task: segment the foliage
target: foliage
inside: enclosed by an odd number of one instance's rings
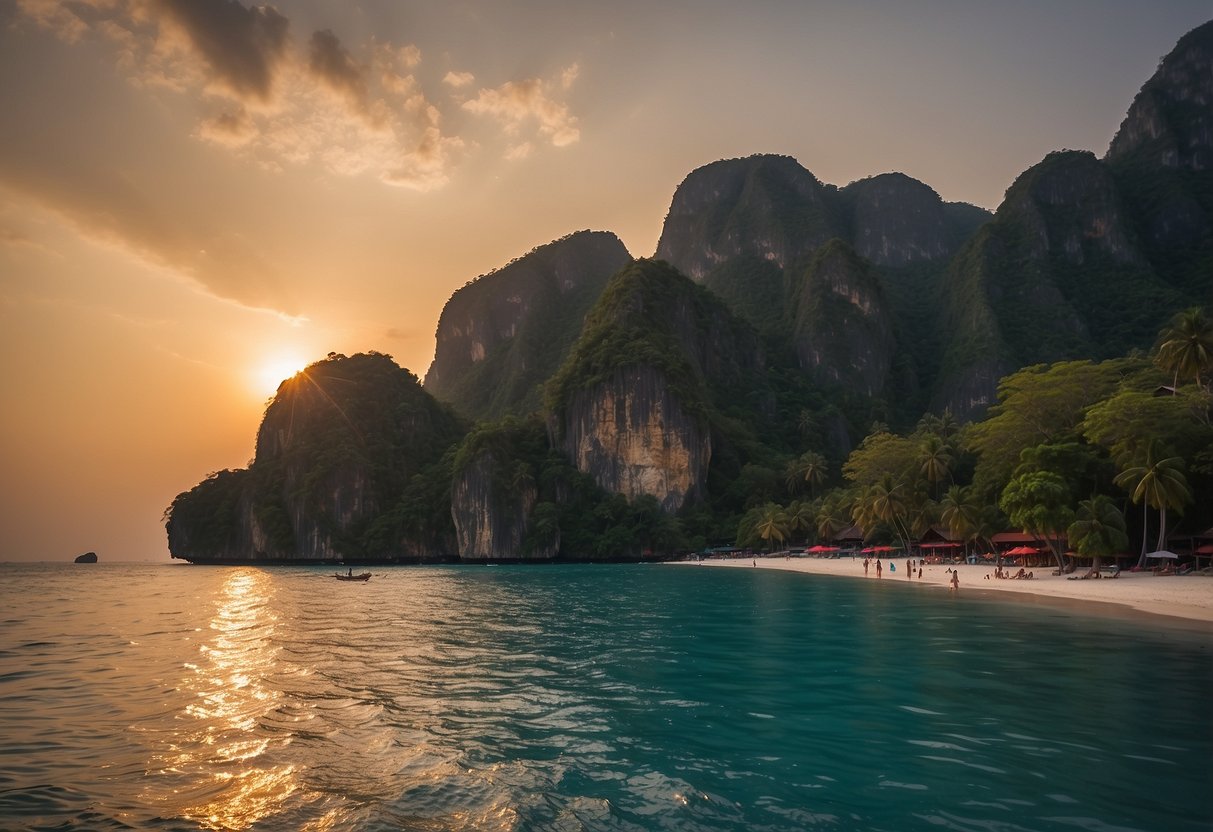
[[[1033,471],[1020,474],[1011,480],[1003,491],[999,504],[1013,524],[1047,543],[1052,551],[1060,569],[1065,566],[1059,540],[1074,518],[1071,507],[1071,493],[1067,484],[1059,475],[1048,471]]]
[[[1156,358],[1158,365],[1173,376],[1173,384],[1177,387],[1180,378],[1193,380],[1197,387],[1204,387],[1203,378],[1213,372],[1213,322],[1203,308],[1193,307],[1178,314],[1160,334]]]
[[[1161,443],[1154,441],[1147,446],[1145,456],[1140,462],[1125,467],[1115,478],[1116,484],[1128,490],[1133,503],[1143,503],[1158,510],[1160,517],[1160,526],[1156,550],[1166,549],[1166,514],[1168,509],[1179,510],[1193,498],[1183,471],[1183,459],[1173,456],[1164,458]],[[1145,556],[1145,540],[1143,531],[1142,562]]]
[[[1067,529],[1068,542],[1080,556],[1094,558],[1093,570],[1098,570],[1100,557],[1115,555],[1124,551],[1128,544],[1125,520],[1123,515],[1113,501],[1105,495],[1100,494],[1079,503],[1074,522]]]

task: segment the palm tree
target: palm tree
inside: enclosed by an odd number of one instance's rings
[[[1147,449],[1146,457],[1143,463],[1125,468],[1114,479],[1115,484],[1130,491],[1130,497],[1134,503],[1143,503],[1143,514],[1147,505],[1159,511],[1160,525],[1156,550],[1164,550],[1166,543],[1166,513],[1168,509],[1178,510],[1191,501],[1192,495],[1183,472],[1183,460],[1176,456],[1159,459],[1162,453],[1160,446],[1156,441],[1152,441]],[[1146,553],[1146,531],[1143,527],[1143,539],[1139,566],[1144,565]]]
[[[850,509],[850,514],[853,524],[866,535],[878,524],[879,520],[873,509],[873,501],[870,495],[871,486],[863,486],[855,494]]]
[[[793,501],[785,511],[789,532],[808,532],[814,528],[816,517],[816,508],[812,502],[806,501]]]
[[[816,522],[816,532],[820,541],[827,542],[833,539],[834,535],[846,528],[850,523],[849,514],[844,491],[825,497],[817,513]]]
[[[1081,501],[1076,513],[1076,520],[1067,528],[1067,539],[1080,556],[1093,558],[1091,573],[1098,574],[1101,557],[1118,553],[1124,550],[1128,544],[1124,517],[1113,501],[1105,495],[1097,495],[1090,499]]]
[[[810,495],[814,494],[815,487],[823,483],[827,475],[827,462],[824,456],[817,452],[809,451],[789,463],[786,470],[786,483],[789,491],[796,493],[802,485],[808,484]]]
[[[1198,388],[1202,386],[1201,380],[1203,375],[1213,371],[1213,324],[1201,307],[1192,307],[1176,315],[1168,327],[1160,334],[1156,360],[1160,368],[1173,374],[1173,384],[1177,387],[1180,376],[1194,378]]]
[[[919,469],[933,488],[937,488],[939,483],[946,477],[950,477],[953,458],[947,445],[937,434],[929,433],[922,439],[918,452]]]
[[[865,495],[869,511],[872,517],[890,526],[909,552],[911,546],[909,531],[905,521],[907,505],[902,486],[894,481],[891,475],[885,474],[880,480],[867,489]]]
[[[788,531],[788,517],[781,507],[773,503],[768,503],[761,508],[755,529],[758,535],[770,545],[775,541],[781,543],[786,539]]]
[[[952,538],[959,538],[968,542],[975,536],[979,522],[980,507],[972,498],[970,488],[953,484],[944,495],[940,502],[941,510],[941,519]]]

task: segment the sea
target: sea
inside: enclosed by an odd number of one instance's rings
[[[332,568],[103,564],[0,564],[0,828],[7,830],[904,830],[1209,832],[1213,827],[1213,631],[1154,619],[881,581],[687,565],[375,566],[369,583],[335,582]]]

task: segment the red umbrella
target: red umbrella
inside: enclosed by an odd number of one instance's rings
[[[835,547],[820,545],[816,545],[806,550],[806,552],[813,553],[820,553],[840,551],[839,547]]]
[[[1019,546],[1001,554],[1006,557],[1018,557],[1028,555],[1038,554],[1039,550],[1035,548],[1026,546]]]

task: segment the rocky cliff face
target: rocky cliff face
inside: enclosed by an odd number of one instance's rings
[[[819,251],[804,274],[796,306],[792,339],[799,361],[818,381],[856,391],[868,396],[878,395],[884,389],[896,347],[890,311],[879,282],[868,263],[863,260],[845,242],[833,241]]]
[[[563,447],[579,470],[590,474],[602,489],[634,499],[642,495],[653,495],[664,510],[670,513],[702,498],[713,446],[707,427],[684,408],[666,375],[650,367],[624,367],[590,388],[575,392],[567,407],[562,425]]]
[[[842,189],[841,194],[848,207],[850,238],[856,253],[878,266],[898,267],[946,259],[952,255],[963,241],[983,222],[989,219],[988,213],[970,206],[949,206],[928,186],[901,173],[888,173],[855,182]]]
[[[713,448],[709,419],[716,397],[742,396],[754,377],[762,374],[765,360],[756,335],[709,294],[660,261],[639,261],[616,276],[587,321],[586,330],[551,385],[552,431],[560,448],[604,489],[633,499],[651,494],[668,513],[702,497]]]
[[[484,448],[456,475],[452,491],[452,515],[456,530],[459,557],[466,561],[513,559],[525,556],[529,559],[551,559],[559,552],[559,538],[555,537],[529,550],[523,549],[532,513],[538,500],[538,490],[529,471],[523,471],[523,476],[515,476],[519,461]]]
[[[441,504],[427,516],[416,511],[426,495],[423,477],[432,474],[443,453],[459,439],[464,428],[452,413],[423,392],[416,377],[379,353],[348,357],[333,355],[284,382],[267,410],[258,434],[256,455],[249,469],[218,474],[174,500],[167,524],[171,555],[190,560],[272,560],[389,559],[430,555],[451,549],[449,523],[433,523],[433,517],[445,518],[447,505]],[[403,502],[411,508],[411,516],[400,507]]]
[[[927,186],[901,174],[885,174],[856,182],[840,190],[823,184],[791,158],[759,156],[710,164],[691,173],[676,191],[656,253],[721,297],[732,310],[780,345],[789,344],[813,377],[863,397],[885,390],[891,355],[900,351],[890,338],[913,337],[900,364],[897,397],[916,393],[930,368],[931,339],[922,338],[924,328],[930,334],[938,312],[929,306],[947,261],[990,215],[984,210],[957,203],[946,203]],[[851,277],[843,279],[840,259],[831,260],[823,283],[805,292],[805,272],[831,240],[843,242],[871,267],[847,267]],[[846,326],[805,301],[839,299],[853,292],[855,303],[838,307],[847,322]],[[871,314],[876,293],[882,294],[876,318],[856,318],[856,309]],[[890,326],[892,319],[902,322],[903,333]]]
[[[995,217],[953,262],[944,286],[946,312],[942,323],[951,338],[935,406],[948,406],[959,416],[973,416],[993,401],[1000,375],[1026,365],[1082,357],[1106,358],[1134,346],[1146,347],[1164,321],[1184,304],[1184,297],[1159,276],[1139,238],[1126,199],[1111,169],[1088,152],[1066,151],[1054,153],[1016,179]]]
[[[1109,147],[1105,160],[1113,163],[1135,158],[1140,164],[1155,168],[1205,171],[1213,168],[1213,20],[1186,34],[1164,59],[1155,74],[1143,85]]]
[[[716,162],[691,172],[675,192],[655,255],[697,281],[704,281],[711,271],[735,258],[748,257],[771,263],[781,270],[828,240],[843,233],[842,222],[828,188],[790,157],[764,155]]]
[[[606,232],[582,231],[541,247],[507,265],[464,286],[453,295],[444,308],[437,329],[435,358],[425,378],[425,390],[475,418],[490,418],[537,409],[541,403],[540,386],[556,370],[579,331],[581,322],[611,276],[632,259],[618,237]]]
[[[1160,263],[1198,260],[1213,244],[1213,21],[1184,36],[1138,93],[1105,156],[1132,205],[1140,231],[1152,259]],[[1188,269],[1180,266],[1160,269],[1163,278],[1183,291],[1199,290],[1208,283],[1200,268]]]
[[[1022,257],[1037,261],[1053,258],[1078,266],[1092,259],[1118,265],[1141,265],[1144,261],[1115,181],[1109,169],[1088,152],[1064,151],[1050,154],[1045,160],[1022,174],[1010,188],[996,215],[1003,227],[1015,225]]]
[[[864,257],[876,265],[896,267],[948,258],[989,215],[987,211],[957,203],[944,203],[931,188],[900,173],[884,174],[855,182],[840,190],[822,183],[791,157],[756,156],[717,162],[693,171],[676,190],[655,254],[697,281],[710,283],[711,273],[737,259],[762,261],[780,269],[802,265],[820,246],[835,238],[847,241]]]

